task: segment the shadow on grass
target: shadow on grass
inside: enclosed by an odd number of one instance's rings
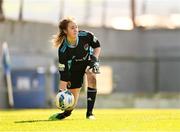
[[[48,122],[53,120],[25,120],[23,121],[16,121],[13,123],[30,123],[43,122]],[[57,121],[59,120],[55,120],[53,121]]]

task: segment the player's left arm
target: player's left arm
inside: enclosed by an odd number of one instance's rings
[[[95,56],[98,60],[101,50],[101,48],[100,43],[96,36],[92,33],[89,32],[88,37],[90,41],[90,45],[93,49],[93,56]]]
[[[93,53],[94,54],[90,55],[90,63],[88,69],[97,74],[100,73],[99,66],[99,57],[101,50],[100,43],[96,37],[96,36],[93,35],[95,34],[89,33],[90,43],[90,45],[93,49]]]
[[[100,55],[101,49],[101,47],[96,47],[98,48],[94,48],[93,55],[94,56],[95,56],[98,60]]]

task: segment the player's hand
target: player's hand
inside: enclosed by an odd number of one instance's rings
[[[95,56],[91,55],[90,58],[91,59],[89,64],[87,68],[87,70],[91,72],[91,71],[96,74],[99,74],[100,72],[99,68],[100,70],[99,62],[97,58]]]
[[[58,93],[64,91],[68,90],[66,89],[58,89]]]

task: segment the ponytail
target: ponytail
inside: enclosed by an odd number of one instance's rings
[[[53,46],[57,48],[60,47],[63,41],[66,36],[66,34],[62,31],[60,32],[56,33],[58,34],[53,35],[53,39],[52,40]]]

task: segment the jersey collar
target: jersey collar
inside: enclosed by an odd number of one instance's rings
[[[68,39],[67,41],[67,37],[65,40],[65,44],[70,48],[76,48],[78,45],[79,41],[79,37],[77,35],[76,44],[77,45],[73,45],[69,44]]]

